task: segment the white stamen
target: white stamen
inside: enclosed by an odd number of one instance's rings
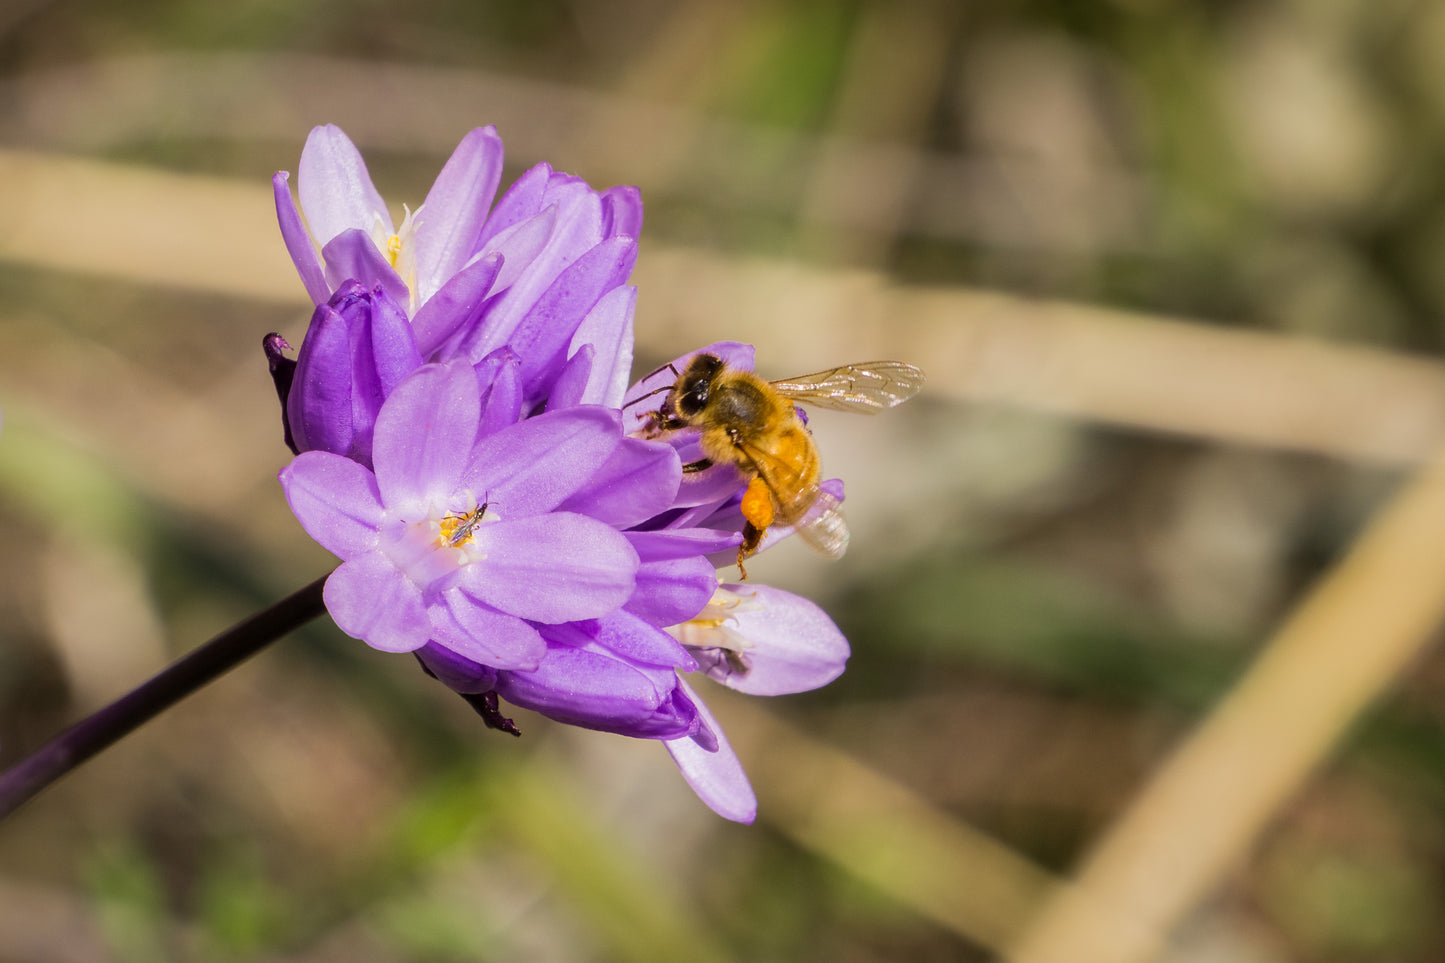
[[[687,622],[667,628],[666,631],[684,645],[695,648],[718,648],[740,653],[752,647],[752,643],[734,628],[737,613],[762,610],[766,605],[752,593],[745,594],[719,587],[707,605],[692,619]]]

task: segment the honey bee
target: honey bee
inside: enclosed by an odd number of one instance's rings
[[[758,550],[765,532],[776,520],[791,526],[808,545],[835,560],[845,553],[850,535],[838,499],[820,487],[821,469],[817,449],[793,402],[870,415],[898,405],[917,394],[924,381],[924,373],[914,365],[893,361],[875,361],[842,366],[781,381],[767,381],[748,371],[732,367],[714,354],[695,355],[670,387],[659,410],[650,414],[649,436],[676,430],[697,429],[703,459],[683,465],[684,473],[696,473],[717,464],[731,464],[750,479],[739,508],[746,522],[736,560],[743,579],[747,578],[743,560]]]

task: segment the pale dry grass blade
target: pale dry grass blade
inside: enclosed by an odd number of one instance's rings
[[[275,223],[268,185],[199,176],[181,176],[158,170],[44,153],[0,149],[0,198],[9,216],[8,228],[0,237],[0,260],[255,299],[305,303],[304,291],[293,275]]]
[[[529,164],[542,157],[597,184],[620,181],[640,185],[646,197],[672,194],[703,199],[731,211],[795,214],[799,167],[815,156],[829,157],[838,183],[870,185],[866,191],[829,191],[829,204],[806,204],[801,212],[823,229],[891,234],[899,209],[876,195],[869,178],[917,171],[916,194],[930,199],[903,212],[907,227],[930,237],[964,239],[1022,249],[1147,251],[1152,243],[1140,214],[1148,191],[1138,173],[1114,163],[1094,163],[1085,172],[1051,159],[1027,156],[957,155],[839,134],[823,135],[725,119],[643,96],[625,78],[618,94],[541,80],[441,66],[349,60],[302,54],[210,52],[145,54],[72,63],[0,80],[0,132],[5,142],[64,152],[98,152],[183,131],[187,138],[299,145],[317,118],[340,124],[361,148],[445,156],[468,127],[494,123],[505,138],[509,159]],[[733,4],[679,15],[675,28],[684,39],[707,33],[714,46],[747,29],[747,19]],[[767,177],[738,158],[775,158]],[[672,64],[658,62],[655,76],[672,77]],[[729,21],[723,28],[708,19],[720,13]],[[639,83],[652,79],[643,65]],[[695,79],[684,92],[703,89]]]
[[[901,288],[889,285],[884,275],[864,270],[823,270],[759,259],[730,259],[699,251],[651,248],[639,263],[637,278],[642,291],[638,332],[644,345],[667,357],[723,337],[768,344],[767,363],[774,377],[863,358],[901,358],[920,363],[929,374],[923,397],[1005,403],[1123,427],[1389,464],[1418,462],[1445,441],[1445,365],[1426,357],[1305,338],[1237,330],[1085,305],[960,289]]]
[[[766,343],[777,375],[866,358],[900,357],[922,362],[930,374],[926,394],[938,398],[1000,402],[1121,426],[1389,464],[1419,461],[1445,438],[1445,364],[1396,352],[1235,330],[1060,302],[954,289],[893,288],[879,272],[834,271],[650,244],[635,277],[642,291],[637,331],[645,351],[674,355],[721,337]],[[269,187],[38,153],[0,150],[1,196],[15,216],[0,246],[0,260],[295,305],[304,310],[305,298],[277,237]]]
[[[1005,948],[1056,885],[1049,873],[986,834],[948,815],[918,794],[846,753],[801,733],[772,714],[742,699],[709,694],[735,747],[745,760],[759,795],[760,817],[803,847],[838,866],[921,915],[974,942],[996,951]]]
[[[1160,957],[1172,931],[1217,885],[1251,848],[1271,818],[1329,754],[1346,728],[1433,639],[1445,610],[1445,464],[1437,460],[1419,474],[1370,524],[1348,553],[1283,624],[1241,681],[1167,762],[1096,847],[1073,883],[1060,892],[1010,954],[1013,963],[1140,963]]]

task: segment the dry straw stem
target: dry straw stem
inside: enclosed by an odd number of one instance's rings
[[[831,861],[926,918],[993,951],[1000,951],[1017,935],[1056,885],[1051,875],[992,838],[949,816],[909,789],[842,752],[805,735],[744,699],[709,693],[727,732],[746,763],[758,792],[760,818],[804,848]]]
[[[0,149],[0,199],[10,213],[11,228],[0,235],[0,259],[25,265],[267,301],[303,303],[304,296],[279,237],[269,185],[170,172],[39,152]]]
[[[637,329],[644,349],[661,354],[677,354],[722,337],[767,344],[767,368],[782,375],[866,357],[898,357],[922,362],[928,370],[932,397],[1007,403],[1127,427],[1386,463],[1418,462],[1445,439],[1445,365],[1404,354],[1214,327],[1071,304],[955,289],[910,289],[891,286],[879,272],[822,269],[648,244],[635,279],[643,292]],[[32,152],[0,150],[0,198],[13,220],[0,242],[0,260],[275,302],[304,304],[304,295],[277,237],[269,186]]]
[[[1445,614],[1445,461],[1436,458],[1375,517],[1342,561],[1323,579],[1282,626],[1241,681],[1164,766],[1100,842],[1073,884],[1060,892],[1009,956],[1014,963],[1137,963],[1161,958],[1171,931],[1249,851],[1268,822],[1326,756],[1348,726],[1426,646]]]
[[[639,263],[640,303],[639,338],[662,355],[681,353],[717,336],[767,345],[759,360],[779,375],[870,357],[897,357],[918,362],[929,372],[925,396],[1010,404],[1125,427],[1386,464],[1417,463],[1445,441],[1445,364],[1401,353],[1220,327],[1096,307],[955,288],[899,288],[874,271],[820,269],[650,245]]]
[[[906,136],[909,115],[923,103],[900,103],[900,95],[928,99],[927,84],[944,82],[926,49],[948,33],[941,30],[927,45],[908,39],[933,8],[948,9],[944,0],[911,0],[900,17],[900,5],[875,4],[849,55],[849,70],[875,65],[887,76],[847,80],[875,103],[861,104],[850,89],[833,120],[853,133],[817,134],[708,116],[695,108],[658,102],[658,91],[674,92],[668,101],[708,101],[719,78],[697,68],[697,42],[713,49],[747,47],[755,21],[732,5],[679,5],[615,93],[469,69],[258,52],[142,54],[84,61],[0,78],[0,134],[5,142],[62,151],[101,152],[182,133],[187,137],[220,142],[294,143],[318,117],[340,124],[363,149],[446,155],[466,128],[482,121],[498,126],[513,160],[543,158],[596,182],[623,180],[640,186],[648,197],[685,195],[736,209],[815,218],[819,229],[891,236],[901,223],[922,234],[1066,250],[1097,245],[1143,250],[1137,221],[1146,186],[1128,169],[1096,162],[1083,170],[1011,152],[1007,158],[928,151],[868,135]],[[893,45],[912,54],[906,69],[880,63]],[[930,198],[927,205],[904,204],[905,181],[914,179],[914,195]],[[798,212],[796,171],[808,176],[807,201]],[[898,120],[880,120],[890,109]]]

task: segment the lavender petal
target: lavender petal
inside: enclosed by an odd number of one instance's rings
[[[351,345],[345,319],[329,305],[323,303],[315,311],[299,352],[291,390],[287,402],[287,417],[296,445],[301,451],[318,450],[344,455],[351,454],[354,437],[352,394],[353,389]]]
[[[536,668],[546,651],[546,645],[537,630],[522,620],[501,612],[455,587],[446,590],[428,607],[431,617],[434,640],[464,658],[497,669],[530,670]]]
[[[606,236],[624,235],[636,238],[640,237],[643,220],[643,208],[639,189],[634,186],[616,186],[601,192],[603,204],[604,232]]]
[[[716,812],[728,819],[747,824],[756,819],[757,801],[742,765],[713,716],[684,680],[679,679],[678,684],[692,700],[700,722],[708,728],[717,741],[717,750],[707,751],[691,736],[666,740],[664,744],[685,779],[700,799]]]
[[[605,240],[579,256],[562,270],[526,313],[509,338],[509,343],[523,359],[524,384],[530,397],[539,397],[544,387],[543,375],[559,362],[579,323],[607,291],[625,282],[636,262],[637,244],[633,238],[618,237]]]
[[[547,394],[546,403],[547,410],[563,409],[583,403],[582,398],[592,370],[595,350],[591,344],[582,344],[562,366]]]
[[[558,623],[599,617],[620,607],[632,593],[639,560],[627,540],[608,525],[581,515],[554,513],[512,520],[506,519],[506,501],[500,503],[503,520],[480,527],[473,540],[485,557],[459,570],[459,585],[470,594],[506,613],[536,622]]]
[[[289,505],[302,526],[312,538],[339,558],[349,559],[373,549],[377,541],[377,530],[384,517],[384,510],[374,476],[369,470],[349,459],[331,452],[304,452],[281,470],[278,477]]]
[[[346,561],[329,576],[323,594],[326,607],[339,628],[347,634],[383,651],[398,652],[412,651],[425,644],[430,633],[430,623],[420,590],[379,552],[369,552]]]
[[[346,318],[352,356],[351,428],[354,434],[351,456],[365,464],[371,465],[375,421],[385,400],[408,374],[422,364],[410,323],[402,309],[379,287],[369,291],[356,282],[346,282],[332,299],[331,304]]]
[[[422,365],[422,357],[417,345],[412,325],[402,307],[380,287],[370,292],[370,309],[364,330],[368,335],[369,368],[374,372],[382,397],[389,396],[407,375]]]
[[[477,259],[468,264],[443,284],[439,290],[427,297],[418,310],[413,322],[418,348],[423,357],[430,357],[449,339],[458,333],[479,311],[486,297],[495,283],[504,262],[500,253]]]
[[[558,192],[555,199],[549,190],[547,202],[557,206],[556,223],[545,245],[516,280],[501,293],[496,304],[489,306],[485,323],[479,333],[479,340],[469,348],[473,358],[486,354],[498,346],[511,342],[513,334],[562,272],[570,265],[602,242],[601,225],[601,204],[597,195],[582,185],[580,189],[572,188]],[[570,339],[573,327],[566,330],[566,338]]]
[[[493,286],[493,292],[502,292],[511,287],[533,263],[537,256],[544,249],[556,226],[558,212],[555,204],[540,211],[491,238],[482,250],[483,255],[502,257],[504,264]]]
[[[673,637],[625,610],[619,610],[595,620],[596,629],[592,636],[593,641],[610,652],[635,663],[671,668],[689,672],[699,668],[695,658]]]
[[[401,509],[412,518],[426,511],[433,496],[449,496],[458,490],[458,483],[476,435],[479,416],[479,401],[476,377],[470,365],[456,362],[445,365],[425,365],[414,372],[389,396],[376,421],[374,452],[378,487],[389,510]]]
[[[717,585],[716,571],[709,559],[695,556],[682,559],[645,562],[637,569],[635,594],[624,605],[624,610],[637,616],[653,626],[671,626],[688,621],[698,614],[712,597]]]
[[[426,671],[454,691],[464,695],[490,692],[495,688],[498,671],[485,665],[476,663],[433,641],[414,652]]]
[[[579,350],[582,345],[591,344],[597,353],[586,386],[578,403],[603,405],[620,409],[626,392],[633,356],[634,333],[633,320],[637,291],[636,287],[621,285],[604,294],[583,319],[572,339],[572,350]]]
[[[462,476],[462,486],[495,500],[502,518],[515,519],[550,511],[580,487],[606,462],[621,440],[616,413],[600,407],[588,406],[541,414],[505,428],[480,440]]]
[[[475,252],[501,176],[503,160],[503,145],[494,127],[475,128],[465,135],[437,177],[417,215],[416,250],[418,298],[424,302],[465,265]]]
[[[675,530],[644,531],[640,532],[632,531],[624,533],[644,561],[651,561],[686,558],[702,554],[710,554],[736,547],[741,537],[734,533],[702,528],[684,528]]]
[[[480,385],[486,385],[482,389],[482,411],[478,429],[478,438],[484,438],[522,420],[522,394],[520,370],[520,360],[507,348],[502,347],[474,367]]]
[[[748,670],[740,674],[728,659],[712,660],[706,674],[723,685],[751,695],[768,696],[810,691],[835,680],[843,671],[850,652],[848,642],[832,620],[818,605],[803,597],[762,584],[743,585],[723,585],[724,589],[760,604],[740,607],[730,619],[733,630],[749,644],[739,653]]]
[[[499,672],[496,691],[508,701],[567,724],[642,738],[671,738],[693,730],[697,715],[690,703],[673,700],[679,681],[672,669],[641,667],[598,650],[549,641],[548,654],[534,672]]]
[[[358,228],[343,230],[322,247],[322,257],[325,263],[326,278],[333,288],[339,289],[347,280],[354,280],[369,288],[380,285],[391,298],[400,304],[410,304],[410,293],[408,287],[366,232]]]
[[[627,437],[623,437],[620,444],[582,487],[559,505],[558,509],[589,515],[621,529],[629,528],[655,516],[669,507],[682,479],[681,463],[670,445]],[[689,553],[696,554],[719,550],[710,544]]]
[[[316,247],[303,222],[287,183],[289,174],[279,170],[273,177],[273,190],[278,221],[285,246],[292,259],[309,297],[317,305],[325,304],[330,295]]]
[[[528,170],[511,185],[498,202],[486,222],[478,242],[478,250],[485,249],[491,240],[522,221],[535,215],[542,207],[542,200],[548,180],[552,172],[551,166],[543,162]]]
[[[343,231],[351,228],[370,229],[375,219],[379,217],[388,235],[395,232],[385,203],[375,188],[360,153],[339,127],[330,124],[312,129],[303,150],[298,170],[298,191],[302,208],[313,234],[323,246]]]

